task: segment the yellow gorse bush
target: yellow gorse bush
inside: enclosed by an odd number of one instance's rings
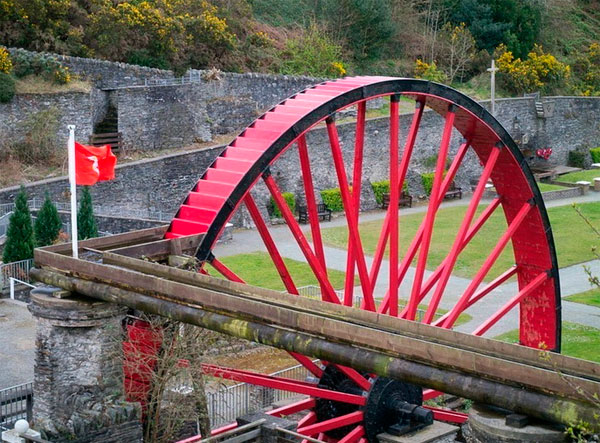
[[[415,62],[414,73],[415,77],[420,79],[424,79],[441,83],[445,82],[446,78],[445,74],[440,70],[438,68],[435,61],[428,63],[418,58]]]
[[[12,60],[11,59],[10,54],[6,48],[0,46],[0,72],[7,74],[11,73],[13,68]]]
[[[570,67],[559,61],[552,55],[544,52],[542,47],[538,45],[534,45],[534,49],[528,54],[527,59],[514,58],[512,52],[507,50],[506,46],[503,44],[496,49],[497,63],[501,81],[504,87],[512,92],[517,93],[531,92],[537,90],[546,90],[561,86],[570,76]]]

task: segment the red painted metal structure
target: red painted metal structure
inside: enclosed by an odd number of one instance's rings
[[[474,334],[482,334],[514,308],[519,306],[519,334],[522,345],[560,351],[560,300],[557,266],[551,230],[540,192],[518,148],[503,127],[480,105],[451,88],[421,80],[380,77],[351,77],[315,85],[285,100],[261,116],[226,147],[193,188],[171,222],[166,238],[205,234],[196,254],[202,262],[210,262],[219,273],[234,281],[242,281],[235,272],[214,257],[213,249],[227,222],[241,205],[245,204],[288,292],[297,295],[298,289],[249,191],[260,181],[266,185],[319,284],[323,301],[353,305],[355,272],[359,278],[363,309],[414,320],[417,308],[433,290],[423,321],[451,329],[460,315],[516,275],[518,291],[497,312],[474,330]],[[390,97],[389,136],[389,154],[390,202],[369,269],[359,227],[360,187],[363,176],[367,102],[380,97]],[[307,134],[314,126],[325,123],[330,144],[331,166],[340,187],[348,228],[348,249],[344,295],[341,301],[327,275],[326,262],[316,205]],[[339,368],[364,393],[359,395],[325,389],[313,383],[282,379],[238,370],[206,365],[206,373],[309,395],[311,399],[282,409],[288,412],[312,409],[315,399],[328,399],[359,406],[357,411],[324,420],[311,411],[299,422],[299,432],[313,437],[337,429],[350,429],[340,441],[348,442],[366,440],[361,407],[369,390],[370,378],[349,368]],[[440,116],[443,124],[432,191],[423,222],[402,257],[399,243],[402,221],[399,217],[398,197],[405,182],[414,152],[419,149],[419,132],[426,107]],[[425,271],[430,267],[432,241],[436,218],[445,194],[468,156],[476,155],[482,166],[481,175],[448,254],[427,279]],[[500,208],[506,217],[507,228],[490,248],[490,252],[466,290],[458,296],[450,311],[435,321],[440,304],[448,295],[448,282],[460,254]],[[269,168],[282,154],[297,148],[313,243],[309,241],[286,204],[278,185]],[[356,108],[354,151],[351,181],[348,177],[335,121],[336,112],[352,106]],[[482,286],[501,253],[512,242],[515,265]],[[399,99],[412,99],[416,106],[408,132],[401,135],[399,120]],[[386,248],[389,252],[387,294],[378,300],[374,294]],[[476,214],[487,182],[492,182],[498,194],[476,219]],[[303,356],[294,355],[315,376],[321,376],[324,369]],[[398,312],[399,287],[403,283],[410,285],[406,306]],[[436,418],[460,422],[465,417],[449,411],[434,410]],[[452,148],[453,135],[464,139],[455,152]],[[416,266],[411,282],[407,281],[409,268],[416,257]],[[434,394],[426,391],[426,399]]]

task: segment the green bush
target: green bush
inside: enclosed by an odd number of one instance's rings
[[[390,180],[383,180],[385,181],[373,182],[371,184],[374,193],[377,204],[381,205],[383,201],[383,195],[390,192]],[[405,181],[402,188],[403,192],[408,190],[407,183]]]
[[[430,173],[425,173],[421,174],[421,178],[423,187],[427,195],[430,195],[432,190],[435,173],[433,172],[428,172]]]
[[[9,103],[13,98],[15,94],[15,82],[13,78],[9,75],[4,73],[0,73],[0,103]]]
[[[10,217],[2,259],[4,263],[8,263],[33,258],[34,241],[32,221],[27,201],[28,197],[25,190],[22,186],[20,191],[16,198],[14,212]]]
[[[328,189],[320,191],[321,198],[326,207],[331,210],[335,212],[343,211],[344,209],[343,203],[341,195],[341,192],[339,188],[334,188],[332,189]]]
[[[600,163],[600,147],[595,147],[597,148],[592,148],[589,150],[592,160],[593,163]]]
[[[35,241],[37,247],[41,247],[53,244],[58,237],[62,226],[62,222],[55,206],[52,202],[47,193],[44,202],[39,212],[34,224]]]
[[[585,153],[581,151],[575,150],[571,150],[573,151],[569,151],[567,165],[568,163],[568,166],[580,168],[584,168],[585,160]]]
[[[97,226],[93,212],[92,198],[88,186],[84,186],[77,216],[78,232],[78,236],[79,240],[84,240],[90,238],[98,237],[98,231]]]
[[[296,204],[295,199],[295,195],[290,192],[283,192],[282,195],[291,211],[293,213],[295,212]],[[269,211],[272,217],[281,218],[282,214],[280,210],[276,204],[272,196],[269,203]]]

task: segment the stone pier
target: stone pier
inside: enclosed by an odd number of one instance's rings
[[[112,304],[98,301],[75,294],[70,294],[65,298],[59,298],[48,288],[40,288],[32,291],[30,309],[36,320],[36,352],[34,378],[33,428],[41,432],[43,437],[51,441],[88,442],[142,442],[142,433],[139,404],[125,402],[123,390],[122,359],[122,322],[127,308]]]

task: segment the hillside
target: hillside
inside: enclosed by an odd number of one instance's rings
[[[183,72],[188,68],[215,68],[236,72],[252,71],[334,77],[350,74],[373,74],[420,77],[457,85],[477,92],[482,82],[477,77],[484,73],[494,52],[498,59],[505,53],[504,65],[500,64],[500,87],[510,94],[533,91],[600,94],[600,61],[593,50],[600,34],[600,7],[597,2],[588,0],[488,0],[484,2],[475,0],[162,0],[108,2],[100,0],[66,0],[55,2],[32,3],[26,0],[2,3],[3,12],[0,16],[0,45],[113,60]],[[511,71],[520,71],[525,78],[515,78]]]

